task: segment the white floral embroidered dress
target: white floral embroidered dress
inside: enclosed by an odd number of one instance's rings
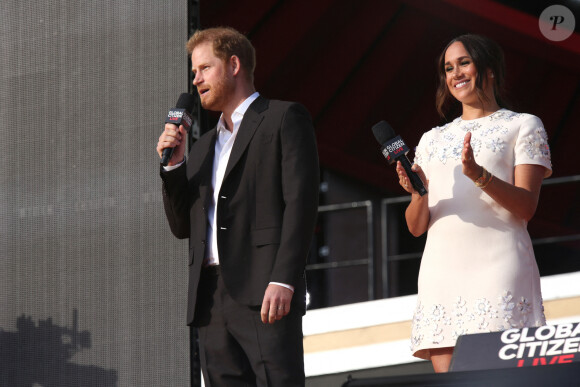
[[[418,280],[418,301],[413,320],[411,347],[414,356],[430,359],[429,348],[453,347],[459,335],[503,330],[514,327],[545,325],[539,274],[527,228],[527,222],[517,218],[493,200],[462,173],[461,154],[465,134],[470,131],[475,160],[498,178],[513,184],[515,166],[519,164],[537,164],[546,167],[546,177],[551,174],[550,154],[545,130],[540,119],[532,115],[501,109],[486,117],[470,120],[458,118],[442,127],[436,127],[423,135],[416,150],[415,162],[422,167],[429,181],[429,198],[430,222]]]

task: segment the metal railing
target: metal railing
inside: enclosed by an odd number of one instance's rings
[[[311,271],[360,266],[367,265],[367,291],[368,301],[376,298],[375,293],[376,263],[381,262],[381,272],[382,298],[389,298],[389,263],[414,259],[419,259],[422,255],[422,251],[399,254],[389,254],[390,244],[395,243],[390,238],[388,227],[391,206],[410,202],[410,195],[401,197],[387,198],[380,200],[380,230],[381,246],[380,257],[375,257],[375,230],[373,216],[374,211],[373,204],[371,200],[344,203],[319,206],[319,213],[325,213],[364,209],[366,213],[366,253],[363,258],[308,264],[306,270]],[[533,246],[571,242],[580,240],[580,234],[566,235],[532,239]],[[566,177],[553,178],[543,181],[543,186],[567,184],[580,182],[580,174]]]
[[[374,238],[373,215],[373,205],[370,200],[319,206],[319,213],[342,211],[357,209],[366,209],[367,241],[367,246],[366,257],[361,259],[357,259],[310,264],[306,266],[306,270],[320,270],[367,265],[367,271],[368,283],[367,292],[369,301],[375,299],[375,286],[374,275],[375,271],[374,258]]]

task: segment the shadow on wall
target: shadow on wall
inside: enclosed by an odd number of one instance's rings
[[[79,365],[68,362],[76,352],[92,347],[89,331],[78,332],[78,314],[76,308],[73,312],[73,324],[72,328],[58,326],[52,323],[52,318],[40,320],[37,326],[31,318],[23,315],[17,318],[17,332],[8,332],[0,329],[0,386],[27,387],[37,386],[48,387],[90,387],[94,386],[107,387],[117,387],[117,372],[113,370],[108,370],[93,366]]]

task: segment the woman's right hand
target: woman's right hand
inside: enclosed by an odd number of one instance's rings
[[[399,178],[399,183],[403,189],[407,192],[411,194],[419,194],[413,187],[407,174],[400,161],[397,161],[396,168],[397,173]],[[428,186],[428,181],[424,173],[419,165],[413,163],[412,170],[413,172],[417,173],[420,178],[423,182],[427,190]]]
[[[414,189],[406,172],[400,162],[398,160],[396,168],[399,178],[399,183],[407,193],[412,194],[411,201],[405,212],[405,216],[408,228],[411,234],[417,237],[421,235],[427,231],[430,219],[430,214],[428,204],[428,194],[422,196]],[[415,164],[412,167],[412,171],[418,174],[418,175],[423,182],[426,189],[428,189],[428,181],[424,173],[419,165]]]

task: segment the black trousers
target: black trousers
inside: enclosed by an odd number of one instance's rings
[[[196,316],[194,323],[198,328],[201,366],[205,385],[209,387],[235,387],[239,386],[282,387],[305,386],[302,323],[302,314],[293,307],[288,315],[272,324],[263,324],[260,315],[261,306],[251,307],[239,304],[230,297],[217,267],[208,269],[203,269],[197,297]]]

